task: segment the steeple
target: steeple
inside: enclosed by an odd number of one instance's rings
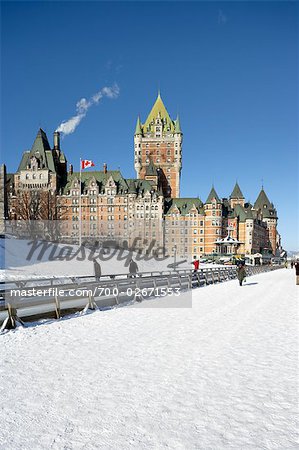
[[[134,134],[137,135],[142,135],[142,131],[140,119],[140,116],[138,116],[136,125],[135,132]]]

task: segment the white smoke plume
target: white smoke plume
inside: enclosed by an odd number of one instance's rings
[[[105,97],[112,99],[114,99],[118,97],[120,90],[117,84],[112,85],[114,86],[108,87],[104,87],[93,95],[88,101],[86,98],[81,98],[76,104],[76,114],[68,120],[61,123],[56,130],[57,131],[62,133],[66,135],[73,133],[82,120],[86,115],[90,107],[99,103],[102,98]]]

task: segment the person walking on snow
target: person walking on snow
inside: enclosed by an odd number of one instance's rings
[[[237,268],[237,275],[239,282],[239,284],[241,287],[244,280],[246,277],[246,272],[244,264],[240,264]]]
[[[95,259],[93,260],[94,268],[94,274],[96,281],[99,281],[101,276],[101,267],[97,260]]]
[[[296,273],[296,285],[299,285],[299,260],[297,260],[294,264],[295,269]]]
[[[129,270],[130,276],[131,278],[136,277],[138,270],[138,266],[136,262],[132,259],[131,258],[129,266]]]
[[[190,263],[193,264],[194,268],[193,270],[193,274],[194,274],[198,271],[199,267],[199,260],[195,260]]]

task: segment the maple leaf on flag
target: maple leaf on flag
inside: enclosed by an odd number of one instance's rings
[[[81,168],[82,170],[88,168],[93,167],[96,165],[92,162],[94,161],[88,160],[81,160]]]

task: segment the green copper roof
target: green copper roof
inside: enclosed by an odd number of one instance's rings
[[[244,197],[240,188],[237,182],[236,182],[235,186],[230,196],[231,199],[244,199]]]
[[[157,169],[152,160],[151,158],[150,161],[148,165],[147,164],[146,169],[145,176],[157,176]]]
[[[141,126],[140,117],[138,116],[136,125],[135,132],[134,134],[137,135],[142,135],[142,130]]]
[[[182,134],[180,123],[180,120],[178,115],[177,118],[175,122],[175,133],[180,134]]]
[[[271,208],[271,204],[263,188],[262,188],[256,201],[254,205],[255,209],[262,208],[260,209],[267,208]]]
[[[213,198],[215,198],[218,203],[220,203],[221,202],[214,188],[213,186],[206,201],[206,205],[207,203],[211,203]]]
[[[39,160],[40,168],[45,168],[50,170],[54,172],[55,171],[55,167],[52,150],[51,149],[45,132],[40,128],[38,132],[32,147],[30,151],[25,151],[18,169],[18,171],[22,170],[26,170],[27,167],[30,163],[30,159],[35,156]]]
[[[177,207],[181,214],[181,215],[185,215],[189,213],[189,212],[193,207],[194,206],[197,210],[199,212],[203,214],[204,214],[203,205],[202,201],[198,198],[174,198],[167,202],[166,205],[167,214],[171,214]]]
[[[156,100],[145,122],[142,127],[144,132],[151,130],[152,124],[159,115],[163,123],[163,129],[168,128],[170,132],[174,132],[175,126],[175,125],[170,116],[166,108],[160,95],[160,93],[159,92]]]
[[[102,171],[90,171],[82,172],[81,176],[82,182],[82,190],[84,191],[86,187],[90,182],[91,180],[95,180],[99,189],[99,193],[104,193],[106,183],[111,176],[114,181],[117,188],[117,194],[132,193],[142,194],[154,190],[151,184],[148,180],[134,179],[124,179],[120,171],[116,170],[115,171],[111,170],[106,172]],[[62,194],[68,195],[74,180],[79,180],[80,176],[80,172],[73,172],[72,174],[68,174],[67,177],[66,183],[62,190]]]
[[[129,188],[128,191],[130,194],[135,194],[137,193],[136,184],[135,186],[135,181],[132,179],[128,180],[127,181],[128,187]]]

